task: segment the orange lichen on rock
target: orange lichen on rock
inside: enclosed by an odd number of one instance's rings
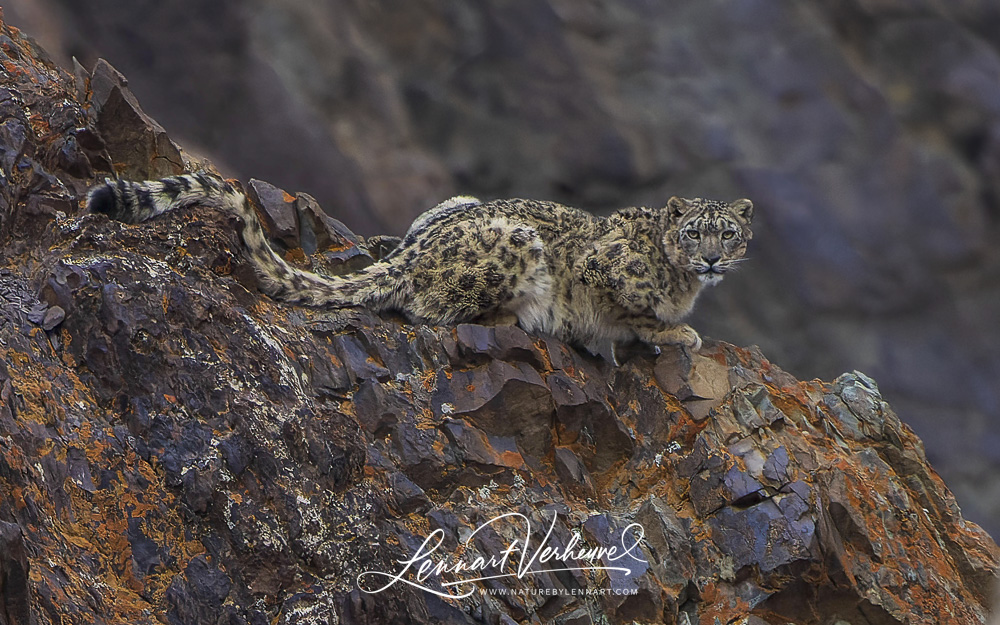
[[[920,441],[887,404],[874,381],[855,371],[828,382],[799,382],[754,350],[708,340],[697,354],[678,347],[627,354],[619,365],[549,338],[530,337],[518,328],[463,324],[453,329],[416,326],[362,311],[304,311],[258,294],[228,217],[192,208],[134,227],[79,212],[87,186],[114,171],[153,176],[178,168],[160,158],[170,141],[138,108],[121,77],[102,61],[90,77],[91,99],[80,103],[71,77],[36,59],[18,36],[4,26],[7,99],[0,98],[4,118],[58,138],[84,133],[91,151],[23,151],[37,177],[5,179],[7,197],[25,198],[0,215],[0,240],[6,247],[0,274],[0,324],[0,587],[20,584],[26,592],[0,605],[25,623],[382,623],[386,622],[721,623],[982,623],[997,564],[998,547],[981,529],[963,519],[951,494],[927,462]],[[252,189],[272,232],[296,259],[349,269],[372,262],[360,239],[323,214],[314,200],[253,180]],[[442,541],[434,559],[511,556],[461,599],[443,599],[421,587],[413,573],[376,596],[359,587],[359,575],[397,572],[431,534]],[[617,562],[627,570],[584,571],[542,562],[528,575],[509,574],[544,541],[554,550],[576,545],[606,567]],[[641,557],[611,560],[630,534]],[[442,592],[458,572],[426,583]],[[205,269],[221,262],[232,270],[223,275]],[[17,99],[32,101],[28,119]]]

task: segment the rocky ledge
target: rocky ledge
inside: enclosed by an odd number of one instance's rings
[[[285,306],[260,295],[229,220],[210,212],[185,210],[143,226],[126,226],[82,211],[86,186],[113,172],[146,178],[196,166],[139,107],[122,77],[105,63],[71,76],[54,67],[32,43],[4,24],[0,38],[0,202],[0,624],[95,623],[634,623],[982,623],[997,567],[998,547],[980,528],[963,520],[951,494],[925,459],[921,443],[883,400],[875,382],[856,371],[829,382],[799,382],[751,349],[711,341],[697,354],[678,349],[633,354],[618,366],[514,327],[422,327],[357,311],[324,312]],[[304,194],[292,196],[256,180],[248,185],[278,244],[293,262],[335,272],[370,261],[366,247]],[[476,557],[499,564],[480,571]],[[421,569],[420,552],[437,570]]]

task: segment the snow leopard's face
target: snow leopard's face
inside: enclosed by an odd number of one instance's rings
[[[747,245],[752,236],[750,225],[753,214],[753,205],[750,200],[741,199],[731,203],[701,199],[687,199],[672,197],[668,202],[666,210],[669,223],[663,242],[669,256],[677,266],[696,274],[703,283],[714,284],[720,281],[725,274],[743,260]]]

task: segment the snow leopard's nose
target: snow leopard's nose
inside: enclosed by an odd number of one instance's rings
[[[710,266],[712,266],[716,263],[721,260],[721,255],[715,255],[710,257],[708,256],[703,256],[703,260]]]

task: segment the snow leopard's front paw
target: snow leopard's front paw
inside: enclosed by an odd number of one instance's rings
[[[697,351],[701,349],[703,342],[699,334],[690,326],[686,324],[678,324],[662,331],[657,338],[656,344],[678,344],[686,347],[693,351]]]

